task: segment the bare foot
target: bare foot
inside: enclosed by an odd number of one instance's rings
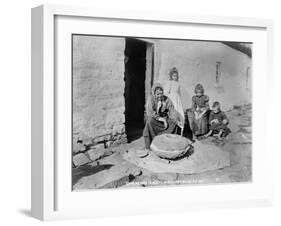
[[[222,138],[223,131],[220,131],[218,134],[218,139],[221,140]]]
[[[142,149],[140,149],[136,151],[136,153],[138,157],[143,158],[147,156],[148,156],[148,155],[150,151],[150,149],[144,148]]]
[[[211,136],[211,133],[210,132],[206,134],[205,133],[204,138],[207,138]]]
[[[196,135],[193,135],[192,139],[194,142],[198,139]]]

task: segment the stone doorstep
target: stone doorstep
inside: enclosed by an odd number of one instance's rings
[[[123,159],[121,153],[116,153],[102,159],[98,163],[93,163],[93,166],[98,167],[96,166],[112,165],[109,169],[101,171],[92,175],[83,177],[74,185],[74,189],[83,189],[104,188],[108,188],[119,187],[124,185],[128,183],[133,179],[138,176],[142,174],[142,170],[138,167],[130,163]]]

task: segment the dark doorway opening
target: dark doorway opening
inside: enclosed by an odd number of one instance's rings
[[[125,90],[124,94],[125,100],[125,125],[128,142],[130,142],[142,136],[142,132],[144,127],[145,115],[145,105],[147,89],[146,81],[152,79],[152,75],[148,75],[148,72],[153,70],[147,70],[148,65],[152,66],[150,58],[147,59],[148,51],[148,47],[149,43],[137,39],[131,38],[126,38],[125,55]]]

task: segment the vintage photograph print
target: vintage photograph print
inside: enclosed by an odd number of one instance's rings
[[[72,190],[79,190],[146,187],[155,186],[251,182],[252,178],[252,56],[252,43],[224,41],[166,39],[160,38],[125,37],[72,34],[72,176]]]

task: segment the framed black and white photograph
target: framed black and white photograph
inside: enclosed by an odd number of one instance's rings
[[[252,43],[236,42],[125,37],[100,36],[80,34],[72,34],[72,99],[73,167],[72,176],[73,190],[107,188],[145,187],[155,185],[171,185],[246,182],[252,182],[252,85],[251,80],[252,58]]]
[[[34,8],[32,14],[32,113],[32,216],[42,219],[52,219],[123,215],[141,213],[171,212],[196,209],[267,205],[272,201],[272,179],[269,175],[272,169],[272,151],[267,140],[267,108],[270,104],[272,47],[272,21],[261,19],[181,15],[166,13],[158,14],[139,12],[123,12],[48,5]]]

